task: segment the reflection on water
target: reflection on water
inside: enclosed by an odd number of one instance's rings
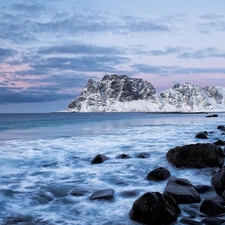
[[[205,114],[166,114],[160,113],[156,114],[138,113],[49,113],[47,114],[0,114],[0,140],[11,139],[51,138],[56,137],[67,137],[85,135],[96,135],[108,133],[109,134],[128,127],[146,126],[176,124],[191,123],[205,119]]]

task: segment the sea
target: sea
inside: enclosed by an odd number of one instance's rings
[[[218,113],[218,117],[206,118],[207,114],[201,113],[196,114],[160,113],[53,113],[31,114],[0,114],[0,224],[37,225],[54,225],[58,224],[67,225],[136,225],[141,224],[130,219],[129,212],[135,200],[146,192],[164,192],[167,181],[159,182],[148,181],[146,177],[149,172],[158,167],[166,167],[170,172],[172,177],[186,178],[194,185],[202,184],[209,185],[211,178],[207,169],[179,169],[172,166],[166,159],[166,154],[169,149],[178,146],[197,143],[212,143],[219,139],[224,140],[225,136],[217,129],[217,125],[225,125],[225,113]],[[89,197],[97,190],[114,189],[114,198],[110,200],[90,200]],[[91,160],[98,154],[105,154],[109,159],[101,164],[91,164]],[[195,139],[196,132],[209,131],[208,139]],[[137,158],[140,153],[151,154],[146,158]],[[183,211],[175,224],[180,224],[179,219],[187,215]],[[119,158],[119,154],[127,154],[130,158]],[[70,193],[79,193],[74,195]]]

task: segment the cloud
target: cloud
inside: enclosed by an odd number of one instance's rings
[[[40,49],[37,53],[42,54],[78,54],[97,55],[103,55],[108,54],[106,55],[118,54],[122,54],[123,52],[122,48],[118,48],[106,47],[99,46],[87,44],[75,44],[71,43],[71,44],[58,45],[54,46],[46,47]]]
[[[118,66],[119,64],[126,63],[130,61],[130,59],[126,57],[114,56],[108,56],[104,55],[106,56],[91,56],[69,57],[50,57],[46,59],[44,59],[40,62],[37,64],[30,65],[33,69],[37,70],[41,70],[45,69],[47,70],[51,69],[62,70],[69,70],[87,72],[109,72],[116,71],[116,67],[115,69],[114,66]]]
[[[168,76],[174,74],[193,74],[212,73],[221,73],[225,74],[225,68],[198,68],[194,67],[192,68],[188,68],[177,66],[155,66],[144,64],[136,64],[132,66],[136,71],[136,72],[153,74],[157,74],[160,76]]]
[[[212,14],[205,14],[200,16],[201,19],[210,20],[220,20],[224,18],[224,16]]]
[[[6,43],[28,43],[32,41],[37,40],[36,37],[36,35],[31,32],[31,25],[32,24],[28,19],[27,21],[22,18],[22,17],[14,15],[10,16],[8,15],[10,14],[2,14],[4,15],[0,16],[0,39]]]
[[[108,17],[103,18],[99,19],[97,15],[93,15],[75,14],[71,16],[68,13],[67,17],[65,14],[63,19],[59,19],[52,20],[48,22],[37,22],[33,24],[36,31],[40,33],[56,33],[54,34],[62,33],[82,35],[87,34],[94,34],[111,33],[116,34],[133,33],[135,34],[140,32],[143,33],[155,33],[172,32],[172,27],[168,26],[167,24],[155,21],[148,19],[132,17],[128,17],[124,20],[118,17],[116,20]]]
[[[20,87],[17,85],[11,85],[11,87],[7,87],[7,82],[0,83],[0,104],[15,103],[31,103],[46,102],[64,100],[72,99],[81,92],[81,90],[86,86],[88,79],[92,78],[93,79],[97,79],[97,77],[92,75],[71,73],[65,75],[59,74],[55,74],[51,76],[46,76],[40,80],[35,80],[31,79],[33,82],[33,86],[29,88]],[[23,82],[23,78],[24,77],[17,77],[17,80],[14,82]],[[24,78],[29,82],[29,77]]]
[[[64,94],[60,93],[60,94],[55,93],[53,89],[53,91],[49,90],[49,91],[45,93],[45,89],[40,89],[42,88],[36,89],[30,89],[24,90],[20,92],[17,89],[16,91],[12,89],[1,87],[0,88],[0,104],[17,103],[32,103],[43,102],[56,101],[70,98],[74,97],[74,95]]]
[[[131,68],[133,68],[138,72],[144,73],[159,74],[162,72],[163,67],[155,66],[144,64],[135,64],[131,66],[133,67]]]
[[[133,49],[133,52],[137,54],[151,55],[154,56],[164,56],[173,55],[177,58],[184,59],[192,58],[194,59],[213,58],[225,58],[225,50],[221,50],[213,47],[208,47],[200,49],[194,49],[186,47],[181,46],[177,46],[173,47],[170,46],[166,47],[163,50],[159,49],[151,50],[149,51],[145,50]]]
[[[33,14],[37,12],[43,11],[45,10],[45,6],[43,5],[38,4],[34,2],[32,3],[34,4],[27,4],[19,3],[15,3],[11,5],[11,9],[12,9],[20,13],[23,12],[27,14]]]
[[[183,23],[186,18],[186,14],[182,13],[179,13],[177,14],[164,16],[158,19],[157,21],[167,23],[181,22]]]
[[[14,55],[15,53],[16,55],[16,51],[12,49],[1,48],[0,46],[0,60],[3,60],[8,58],[9,57]]]
[[[178,58],[197,58],[195,59],[200,58],[198,59],[203,58],[207,58],[211,57],[216,58],[225,58],[225,51],[222,51],[217,49],[213,47],[208,47],[206,48],[194,50],[187,52],[183,52],[178,55]]]
[[[211,74],[217,73],[221,73],[225,74],[225,68],[181,68],[183,67],[175,69],[174,68],[173,73],[178,74],[192,74],[213,73]]]
[[[117,28],[120,28],[121,32],[127,32],[140,33],[138,32],[146,33],[150,33],[155,32],[159,33],[166,32],[172,32],[172,29],[167,25],[156,21],[150,20],[145,20],[142,18],[138,19],[140,18],[130,17],[131,16],[127,17],[126,18],[124,26],[120,26]]]
[[[221,31],[224,32],[225,30],[225,17],[220,15],[210,14],[205,14],[201,16],[200,15],[200,20],[201,18],[202,22],[200,22],[196,25],[197,29],[199,32],[207,34],[213,32],[217,31]]]
[[[163,50],[152,50],[148,52],[149,55],[158,56],[163,56],[175,54],[179,54],[185,50],[187,49],[187,48],[179,46],[175,46],[177,47],[165,47],[165,49]]]
[[[83,36],[109,34],[120,34],[118,35],[131,34],[136,35],[142,33],[164,33],[173,32],[177,20],[171,18],[169,22],[162,18],[155,19],[133,16],[122,16],[118,14],[108,15],[103,11],[90,10],[85,13],[79,10],[78,6],[75,11],[59,9],[55,6],[49,4],[40,4],[33,2],[28,4],[20,3],[12,4],[9,8],[0,8],[0,39],[7,41],[10,43],[20,43],[37,44],[41,40],[46,40],[46,35],[52,38],[56,38],[61,41],[67,39],[74,38],[74,36]]]

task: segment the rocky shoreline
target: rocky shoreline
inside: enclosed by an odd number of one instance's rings
[[[225,145],[224,141],[219,140],[214,143],[202,143],[180,146],[170,149],[166,154],[167,161],[179,169],[188,168],[207,169],[209,174],[209,180],[211,180],[211,186],[203,184],[195,186],[189,180],[182,178],[174,178],[166,168],[162,167],[157,168],[151,171],[147,174],[145,179],[151,180],[153,182],[159,182],[164,180],[168,180],[163,193],[157,192],[146,192],[135,201],[131,207],[130,212],[130,218],[142,224],[158,225],[165,224],[171,224],[176,223],[194,225],[200,224],[211,225],[225,225],[225,174],[224,159],[225,155],[223,145]],[[114,189],[102,189],[104,190],[99,190],[90,196],[90,200],[96,200],[96,199],[108,201],[114,198]],[[92,164],[98,164],[110,159],[105,154],[98,154],[91,161]],[[130,158],[130,155],[122,154],[116,158],[125,159]],[[225,126],[222,125],[217,127],[221,132],[222,135],[225,130]],[[136,156],[146,158],[151,156],[143,154]],[[135,193],[127,193],[127,195],[135,196]],[[208,134],[206,131],[202,133]]]
[[[140,187],[141,183],[136,182],[135,178],[131,177],[135,182],[133,187],[129,190],[129,181],[125,186],[122,180],[118,179],[116,185],[124,185],[125,188],[118,190],[104,185],[97,188],[90,186],[79,186],[75,187],[74,183],[67,185],[61,184],[58,186],[46,186],[35,195],[32,198],[42,206],[61,199],[59,204],[68,204],[69,200],[66,198],[72,198],[71,204],[75,204],[83,201],[91,207],[98,207],[101,203],[108,208],[119,201],[130,200],[125,209],[126,223],[121,220],[120,223],[112,222],[103,223],[105,225],[114,224],[148,224],[152,225],[175,224],[183,224],[196,225],[200,224],[211,225],[225,225],[225,168],[224,164],[225,152],[225,126],[221,125],[208,131],[192,132],[192,137],[199,142],[203,141],[203,143],[191,144],[174,147],[170,144],[170,149],[167,149],[163,156],[165,155],[165,161],[159,162],[157,160],[157,165],[162,165],[147,171],[141,174],[141,182],[146,181],[149,186],[154,185],[155,191],[148,191],[148,186],[144,190]],[[154,154],[150,152],[124,152],[109,158],[109,150],[107,153],[101,152],[100,154],[89,156],[84,163],[89,166],[90,171],[95,170],[97,166],[103,170],[110,165],[114,165],[116,161],[124,164],[133,158],[134,161],[139,160],[140,166],[152,159]],[[2,224],[30,224],[53,224],[49,222],[38,221],[36,218],[24,216],[16,217],[14,215]],[[185,176],[179,177],[183,172],[176,176],[176,171],[192,170],[195,169],[198,173],[191,173],[193,178],[198,174],[203,174],[209,179],[194,185],[194,179],[185,179]],[[12,190],[5,190],[6,196],[13,196],[16,192]],[[164,189],[157,190],[156,186],[161,183]],[[44,164],[43,167],[48,168],[50,164]],[[204,142],[208,138],[211,143]],[[109,172],[106,176],[114,175]],[[203,120],[209,121],[206,117]]]

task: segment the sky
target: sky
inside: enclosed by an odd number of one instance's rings
[[[148,81],[159,91],[169,89],[175,84],[182,84],[186,82],[203,87],[208,86],[225,86],[225,16],[224,12],[225,6],[225,0],[187,0],[104,0],[0,0],[0,113],[51,112],[65,109],[74,98],[79,95],[90,79],[101,80],[105,74],[127,75],[134,78],[142,78]]]

